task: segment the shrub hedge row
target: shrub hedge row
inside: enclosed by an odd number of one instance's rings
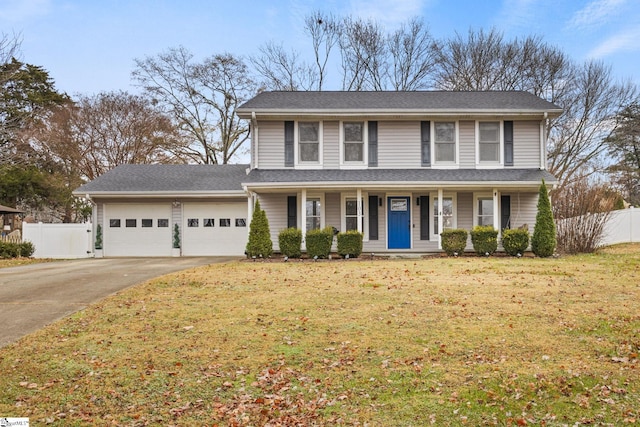
[[[34,254],[35,249],[34,245],[30,242],[15,243],[5,242],[0,242],[0,258],[5,259],[15,258],[22,257],[29,257]]]

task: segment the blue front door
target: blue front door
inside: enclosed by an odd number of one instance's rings
[[[388,197],[388,249],[409,249],[411,246],[410,232],[411,230],[410,197]]]

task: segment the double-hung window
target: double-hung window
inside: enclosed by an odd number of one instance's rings
[[[358,230],[358,207],[356,199],[347,198],[345,201],[345,231],[354,230]]]
[[[454,204],[453,197],[449,196],[442,197],[442,221],[443,225],[442,230],[446,230],[455,228],[454,213]],[[433,235],[438,237],[439,231],[439,201],[437,196],[432,198],[435,200],[433,204],[434,208],[433,215],[434,213],[434,231]]]
[[[344,142],[344,162],[347,163],[351,162],[356,163],[364,163],[364,143],[365,137],[364,126],[364,122],[343,122]]]
[[[480,163],[500,163],[500,122],[478,122],[478,159]]]
[[[320,158],[319,154],[320,150],[320,129],[319,122],[298,122],[298,141],[299,163],[318,163]]]
[[[477,217],[477,225],[484,226],[494,226],[494,203],[492,197],[477,197],[476,207]]]
[[[319,198],[308,198],[306,201],[306,229],[308,230],[321,229],[321,202]]]
[[[434,138],[435,162],[448,163],[456,163],[456,127],[455,122],[435,122],[434,127]]]

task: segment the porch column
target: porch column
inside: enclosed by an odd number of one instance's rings
[[[306,205],[307,193],[306,189],[302,189],[300,195],[300,216],[301,224],[300,222],[301,227],[300,227],[303,239],[302,240],[302,249],[306,251],[306,243],[305,239],[306,233]]]
[[[495,187],[493,190],[493,225],[494,229],[499,231],[500,234],[501,218],[501,217],[499,209],[499,193],[498,191]]]
[[[439,187],[438,192],[438,231],[437,229],[438,235],[438,249],[442,249],[442,239],[441,234],[443,230],[443,189]]]
[[[357,203],[357,231],[360,233],[364,232],[363,231],[363,219],[362,198],[362,192],[361,188],[358,188],[357,191],[356,201]]]
[[[254,203],[254,198],[253,193],[247,193],[247,199],[248,203],[247,210],[248,208],[247,215],[247,224],[249,225],[247,228],[247,234],[249,234],[250,227],[249,227],[253,217]]]

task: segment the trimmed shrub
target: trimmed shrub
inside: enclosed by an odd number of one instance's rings
[[[173,239],[173,248],[176,249],[180,248],[181,246],[180,231],[178,223],[174,224]],[[96,249],[100,249],[98,248],[96,247]]]
[[[306,242],[306,250],[309,258],[327,258],[330,253],[334,235],[332,227],[326,227],[323,229],[316,229],[307,231],[305,238]]]
[[[337,238],[337,250],[338,254],[344,258],[348,255],[350,257],[359,257],[362,252],[363,240],[363,234],[359,232],[354,230],[338,233]]]
[[[246,253],[248,257],[259,257],[266,258],[271,256],[273,251],[268,220],[266,214],[266,212],[261,209],[259,201],[256,200],[250,228],[248,241],[246,247]]]
[[[471,232],[471,239],[474,250],[478,255],[492,255],[497,249],[498,242],[497,241],[498,231],[491,226],[475,226]]]
[[[102,249],[103,242],[102,231],[102,226],[98,223],[96,230],[95,246],[94,244],[95,249]]]
[[[20,248],[19,247],[20,252],[20,256],[25,257],[31,257],[35,251],[35,247],[32,242],[26,241],[23,242],[19,244]]]
[[[539,194],[537,206],[537,211],[535,227],[531,241],[532,250],[535,255],[541,257],[548,257],[554,254],[556,246],[556,230],[550,201],[544,179],[539,189]]]
[[[5,259],[9,259],[21,257],[29,257],[33,255],[35,248],[32,243],[27,241],[27,242],[18,243],[6,242],[0,242],[0,258]]]
[[[523,255],[529,245],[529,235],[528,230],[524,229],[504,229],[502,235],[502,245],[506,253],[512,256]]]
[[[466,246],[468,234],[466,230],[462,229],[452,229],[450,230],[444,230],[441,234],[441,238],[442,248],[448,256],[452,256],[455,254],[462,254]]]
[[[281,230],[278,237],[280,252],[285,256],[292,258],[301,258],[302,231],[294,227],[291,227],[286,229]]]

